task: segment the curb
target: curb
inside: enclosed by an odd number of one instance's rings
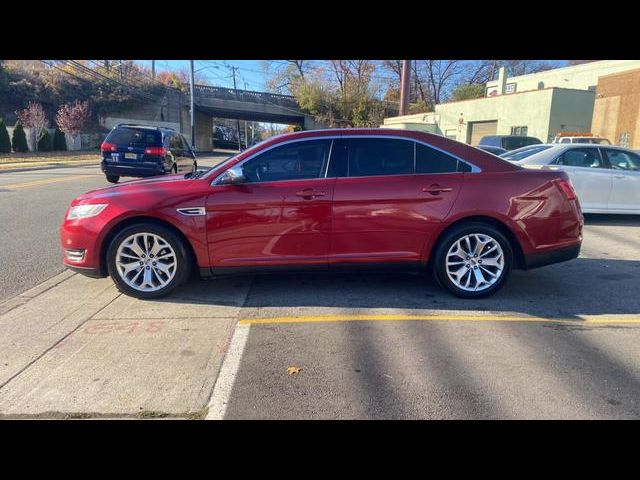
[[[3,169],[0,163],[0,174],[5,173],[11,173],[28,171],[35,170],[46,170],[53,169],[74,167],[87,166],[99,166],[100,161],[92,161],[90,162],[76,162],[64,164],[58,163],[54,164],[42,165],[43,166],[37,165],[27,167],[23,167],[11,168]]]

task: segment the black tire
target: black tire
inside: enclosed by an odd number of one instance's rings
[[[448,231],[439,240],[433,252],[431,267],[433,275],[439,284],[457,297],[470,299],[487,297],[492,295],[505,285],[513,267],[513,250],[509,241],[501,231],[491,225],[480,222],[465,222]],[[466,290],[458,286],[449,276],[446,269],[447,253],[452,246],[460,239],[471,234],[479,234],[491,236],[501,247],[504,259],[504,264],[499,277],[493,284],[479,291]]]
[[[170,229],[164,226],[148,222],[142,222],[127,227],[118,232],[109,245],[106,258],[108,272],[117,287],[122,293],[136,298],[145,299],[164,297],[189,278],[191,267],[191,258],[189,250],[182,239]],[[118,248],[127,238],[137,233],[150,233],[159,236],[169,244],[175,253],[176,263],[174,276],[164,287],[153,291],[144,291],[134,288],[126,283],[118,271],[116,265],[116,256]]]
[[[106,178],[106,180],[111,183],[118,183],[120,177],[116,175],[108,175],[107,173]]]

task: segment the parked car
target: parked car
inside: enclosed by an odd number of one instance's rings
[[[640,155],[635,151],[619,147],[590,144],[555,144],[538,153],[529,156],[515,163],[526,168],[552,170],[562,170],[567,172],[576,191],[584,213],[640,214]]]
[[[500,155],[508,151],[500,147],[488,145],[476,145],[475,147],[496,155]]]
[[[72,201],[60,231],[65,265],[88,276],[110,276],[123,293],[144,299],[165,295],[186,279],[193,266],[204,276],[233,273],[375,267],[430,271],[441,285],[458,297],[475,298],[491,295],[503,286],[513,268],[527,269],[578,257],[584,220],[566,171],[527,170],[489,153],[437,135],[417,131],[382,129],[335,129],[284,134],[265,141],[208,170],[184,175],[133,181],[88,192]]]
[[[508,151],[517,149],[525,146],[543,143],[540,139],[534,137],[515,135],[491,135],[482,137],[479,143],[480,146],[494,146],[502,148]]]
[[[185,173],[197,170],[197,162],[195,154],[184,137],[173,129],[138,125],[120,124],[112,129],[101,146],[102,156],[101,169],[110,183],[117,183],[120,177],[145,177],[173,173]]]
[[[590,133],[585,134],[575,133],[562,133],[555,136],[552,143],[557,144],[574,144],[572,143],[588,144],[611,145],[611,142],[607,138],[594,136]]]
[[[553,146],[549,144],[537,144],[523,147],[500,154],[499,156],[504,159],[510,161],[519,161],[532,155],[541,152]]]

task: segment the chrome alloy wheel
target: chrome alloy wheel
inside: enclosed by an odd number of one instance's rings
[[[156,234],[143,232],[133,234],[120,243],[116,253],[116,266],[118,274],[127,285],[136,290],[143,292],[151,292],[159,290],[168,284],[176,275],[177,258],[174,250],[166,240]]]
[[[458,239],[449,249],[446,256],[446,272],[450,280],[459,288],[466,291],[483,291],[495,284],[500,278],[504,270],[504,252],[498,241],[486,234],[468,234]]]

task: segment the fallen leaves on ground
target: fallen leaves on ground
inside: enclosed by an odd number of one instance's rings
[[[301,368],[299,367],[292,366],[287,369],[287,373],[290,375],[297,375],[301,370]]]

